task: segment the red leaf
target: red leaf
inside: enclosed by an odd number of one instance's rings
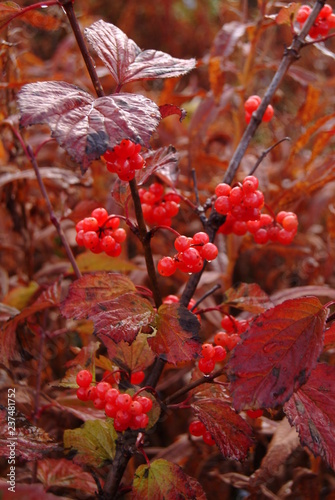
[[[75,86],[64,82],[38,82],[25,85],[18,94],[18,102],[21,113],[21,125],[25,126],[40,123],[47,123],[52,131],[52,135],[62,147],[64,147],[73,159],[82,165],[83,172],[87,169],[91,161],[98,158],[123,139],[126,138],[142,144],[148,146],[152,134],[160,122],[161,117],[158,106],[151,100],[140,95],[122,93],[101,97],[94,99],[91,95]]]
[[[0,487],[1,499],[4,500],[22,499],[27,500],[69,500],[68,496],[63,496],[55,495],[51,493],[45,491],[42,484],[20,484],[16,482],[15,489],[11,490],[9,488],[9,483],[2,480],[0,480]]]
[[[334,432],[335,424],[335,366],[329,366],[320,362],[312,372],[306,384],[296,391],[284,406],[284,410],[291,424],[295,426],[299,434],[302,444],[307,446],[317,456],[321,456],[329,465],[335,471],[335,436]]]
[[[98,272],[96,273],[88,274],[77,280],[69,286],[69,292],[67,298],[61,303],[61,312],[66,318],[79,319],[85,319],[90,317],[92,309],[97,303],[107,301],[126,293],[136,291],[135,285],[128,278],[123,275],[105,272]]]
[[[140,332],[130,346],[126,341],[122,340],[117,344],[111,340],[103,338],[105,344],[107,348],[109,357],[118,367],[125,368],[131,371],[138,371],[143,370],[152,364],[155,358],[153,353],[148,344],[148,335]]]
[[[7,365],[9,360],[20,360],[20,357],[16,349],[16,330],[19,323],[34,314],[48,308],[58,306],[60,301],[61,288],[58,282],[57,282],[42,292],[35,302],[30,306],[23,309],[22,312],[15,316],[2,326],[1,330],[0,347],[0,361]]]
[[[245,420],[231,408],[229,404],[216,398],[200,399],[191,405],[196,415],[203,423],[211,434],[224,457],[237,460],[242,460],[246,458],[249,449],[252,443],[252,430]]]
[[[234,307],[254,314],[263,312],[272,305],[271,301],[268,295],[256,284],[239,283],[231,288],[230,288],[223,294],[223,303],[220,305],[224,308],[228,306]]]
[[[149,301],[136,292],[134,284],[124,276],[112,273],[99,272],[85,275],[70,286],[68,296],[61,305],[62,314],[67,318],[82,319],[90,318],[93,322],[95,327],[95,333],[103,340],[105,336],[117,343],[123,340],[130,343],[135,339],[140,328],[149,324],[155,318],[155,312]]]
[[[200,484],[194,478],[187,475],[180,466],[163,459],[158,459],[147,465],[140,465],[136,470],[134,476],[131,500],[160,500],[164,499],[205,500],[206,496]]]
[[[222,28],[219,32],[214,41],[213,47],[214,49],[212,55],[219,55],[223,58],[227,58],[234,52],[236,45],[239,41],[244,35],[246,30],[246,25],[236,21],[232,21],[224,24]]]
[[[78,465],[64,458],[60,459],[54,459],[48,458],[37,462],[37,477],[40,482],[42,482],[46,490],[53,488],[68,488],[82,491],[89,493],[93,496],[96,490],[96,484],[91,474],[85,471]]]
[[[304,298],[288,300],[260,315],[251,325],[243,336],[243,342],[236,347],[232,356],[227,365],[230,379],[234,407],[238,410],[248,408],[275,407],[286,402],[293,392],[306,382],[322,350],[324,323],[328,313],[316,297],[304,297]]]
[[[176,114],[179,116],[179,120],[182,121],[186,116],[186,111],[183,109],[178,107],[178,106],[171,104],[165,104],[160,106],[159,107],[160,111],[162,118],[163,118]]]
[[[85,34],[89,42],[93,47],[100,58],[109,70],[119,87],[130,82],[143,79],[169,78],[184,75],[195,67],[195,59],[186,60],[174,58],[164,52],[153,50],[146,50],[142,51],[133,40],[129,39],[126,34],[112,24],[100,20],[85,29]]]
[[[326,350],[333,349],[335,346],[335,322],[333,322],[329,328],[325,330],[324,341],[324,350]]]
[[[286,24],[290,26],[292,26],[293,23],[297,13],[301,5],[300,3],[296,3],[292,2],[288,6],[281,8],[275,18],[277,24],[281,25],[282,24]]]
[[[148,342],[152,350],[163,359],[170,363],[176,364],[176,363],[193,359],[199,355],[201,346],[200,340],[198,336],[200,325],[197,317],[185,307],[177,303],[175,304],[163,304],[158,310],[156,325],[157,330],[154,336],[148,338]]]

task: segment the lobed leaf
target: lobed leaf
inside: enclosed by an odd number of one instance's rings
[[[104,338],[104,342],[107,348],[109,357],[116,365],[122,368],[124,367],[132,371],[138,371],[143,370],[152,364],[155,358],[153,353],[148,344],[148,335],[140,332],[130,346],[127,341],[121,340],[118,344],[112,341]]]
[[[140,465],[136,470],[134,476],[131,500],[165,500],[163,499],[205,500],[206,496],[201,486],[196,480],[185,473],[180,466],[163,459],[157,459],[149,465]]]
[[[305,297],[297,299],[288,300],[262,314],[251,324],[246,333],[242,336],[243,342],[236,347],[227,365],[232,390],[233,406],[238,410],[249,408],[276,407],[286,402],[295,390],[305,383],[316,364],[322,350],[324,325],[327,315],[327,311],[316,297]]]
[[[215,398],[199,399],[191,405],[196,415],[203,423],[211,434],[224,457],[236,460],[244,460],[252,443],[252,429],[240,415],[234,411],[228,403]]]
[[[133,81],[146,79],[169,78],[181,76],[194,69],[196,63],[194,59],[185,60],[175,58],[163,52],[154,50],[146,50],[142,51],[133,40],[129,39],[125,33],[112,24],[99,20],[84,30],[87,39],[107,68],[108,68],[119,87],[125,84]]]
[[[200,324],[196,316],[180,303],[174,304],[164,304],[159,307],[157,314],[155,325],[156,331],[155,335],[148,338],[148,343],[155,354],[170,363],[175,364],[182,361],[187,361],[193,359],[199,355],[201,348],[201,343],[198,335]]]
[[[95,332],[102,340],[106,337],[117,343],[123,340],[130,343],[134,341],[140,328],[149,324],[154,320],[155,312],[150,302],[137,293],[134,284],[126,277],[122,275],[104,272],[96,272],[98,273],[85,275],[70,286],[68,296],[61,305],[61,312],[66,318],[83,319],[89,318],[94,322]]]
[[[298,431],[302,444],[307,446],[315,456],[321,456],[334,471],[335,469],[335,437],[334,433],[335,419],[335,367],[320,362],[312,372],[306,384],[296,391],[284,406],[284,411],[290,422]]]
[[[89,493],[93,496],[96,490],[96,484],[91,474],[85,471],[78,465],[64,458],[58,459],[46,458],[46,459],[38,461],[37,466],[37,478],[43,485],[46,490],[53,488],[66,488],[75,489],[84,492]]]
[[[161,117],[158,106],[151,100],[140,95],[121,93],[94,99],[91,95],[72,84],[53,81],[55,82],[38,82],[24,85],[18,94],[18,103],[21,114],[21,125],[26,126],[39,123],[44,123],[48,124],[55,139],[85,171],[93,160],[98,158],[124,138],[149,146],[150,137],[160,122]]]
[[[225,291],[223,298],[222,307],[229,306],[256,314],[264,312],[267,309],[272,305],[271,301],[268,295],[256,284],[239,283]]]
[[[105,462],[113,460],[115,453],[117,434],[111,421],[99,420],[89,420],[84,423],[83,427],[71,430],[65,430],[64,435],[64,448],[68,451],[76,451],[74,462],[81,464],[90,465],[94,467],[99,467],[103,466]]]

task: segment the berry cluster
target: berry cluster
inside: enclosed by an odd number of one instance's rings
[[[215,442],[211,434],[206,428],[204,424],[199,420],[193,420],[189,425],[189,431],[190,435],[197,437],[202,437],[203,441],[210,446],[216,445],[215,444]]]
[[[182,235],[178,236],[174,242],[174,246],[178,253],[173,257],[165,256],[158,263],[158,272],[163,276],[171,276],[177,269],[189,274],[198,272],[202,270],[204,264],[204,260],[211,261],[215,259],[218,254],[218,250],[215,244],[209,242],[209,236],[203,232],[198,232],[193,237],[189,237]]]
[[[171,226],[172,218],[178,214],[180,206],[179,202],[180,200],[178,194],[171,192],[166,193],[163,185],[156,182],[150,185],[148,189],[140,188],[139,190],[139,194],[142,206],[143,215],[146,222],[151,225],[162,225]]]
[[[214,342],[216,346],[220,346],[230,352],[240,341],[240,335],[247,329],[249,322],[246,320],[238,320],[229,315],[225,315],[221,321],[221,325],[223,330],[216,333],[214,337]]]
[[[270,241],[286,245],[290,244],[293,240],[297,232],[298,224],[297,214],[290,212],[282,211],[277,214],[275,218],[268,214],[261,214],[260,219],[256,221],[247,221],[246,226],[247,230],[252,234],[256,243],[260,244],[264,244]]]
[[[329,4],[325,4],[322,8],[309,32],[310,37],[314,39],[328,35],[329,30],[335,27],[335,15],[332,8]],[[297,13],[296,20],[300,25],[301,28],[309,16],[312,10],[310,6],[306,5],[302,5],[299,9]]]
[[[145,163],[143,158],[139,153],[141,149],[141,144],[136,144],[129,140],[124,139],[112,149],[107,151],[103,156],[103,158],[106,162],[107,170],[118,175],[119,179],[125,181],[131,181],[135,176],[136,170],[141,170]]]
[[[260,218],[260,211],[264,204],[264,194],[258,189],[258,179],[254,176],[251,175],[246,177],[241,184],[236,185],[233,187],[225,183],[218,184],[215,189],[216,198],[214,205],[215,210],[219,213],[227,216],[227,220],[232,230],[235,234],[244,234],[241,229],[245,227],[242,223],[250,220],[255,221]]]
[[[127,393],[122,393],[106,381],[99,382],[96,386],[91,385],[92,379],[92,374],[87,370],[82,370],[77,373],[76,381],[79,386],[77,393],[78,399],[82,401],[92,401],[96,409],[104,409],[106,416],[114,419],[114,427],[116,431],[121,432],[129,428],[133,430],[144,428],[148,425],[149,421],[148,413],[151,409],[153,404],[151,399],[145,396],[136,395],[132,396]]]
[[[79,221],[76,225],[76,241],[79,246],[83,246],[96,254],[103,252],[112,257],[118,257],[121,253],[121,244],[126,238],[126,231],[122,228],[119,227],[120,223],[120,219],[113,215],[108,215],[108,212],[103,208],[97,208],[92,211],[90,218],[89,216]]]
[[[225,349],[220,345],[214,345],[210,343],[204,343],[202,346],[201,354],[203,357],[199,359],[198,366],[200,371],[206,375],[210,374],[214,369],[217,362],[223,361],[226,357],[227,353]]]
[[[261,98],[257,95],[252,95],[246,100],[244,104],[245,116],[246,123],[249,123],[251,119],[252,113],[257,110],[261,102]],[[268,105],[262,118],[263,123],[264,122],[269,122],[272,118],[274,114],[274,110],[272,106]]]

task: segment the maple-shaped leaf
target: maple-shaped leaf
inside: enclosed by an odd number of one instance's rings
[[[243,342],[236,347],[227,365],[231,386],[233,405],[237,410],[249,408],[273,408],[286,402],[295,390],[305,383],[316,364],[318,357],[322,351],[324,322],[327,316],[327,311],[316,297],[304,297],[286,301],[258,316],[242,336]]]
[[[88,493],[90,493],[93,497],[97,488],[96,483],[93,478],[92,475],[85,471],[78,465],[64,458],[58,459],[47,458],[37,462],[37,478],[44,486],[46,490],[53,488],[67,488],[74,489]]]
[[[37,312],[39,312],[51,307],[59,306],[61,294],[61,288],[60,283],[56,282],[41,293],[36,300],[36,301],[29,306],[24,308],[21,312],[9,320],[1,327],[0,336],[0,362],[3,362],[7,367],[10,360],[20,360],[20,356],[16,348],[16,330],[19,323]]]
[[[99,272],[92,274],[88,274],[77,280],[70,286],[68,296],[62,304],[61,309],[63,315],[68,318],[81,319],[91,319],[95,327],[95,332],[102,341],[106,338],[118,342],[124,340],[130,343],[134,340],[141,327],[146,326],[155,318],[155,311],[150,302],[139,294],[131,280],[122,275],[104,272]]]
[[[107,348],[109,357],[115,364],[121,368],[133,371],[138,371],[143,370],[152,364],[155,358],[154,354],[148,344],[148,335],[140,332],[130,346],[127,341],[121,340],[118,344],[109,339],[104,338],[104,343]]]
[[[198,334],[200,323],[194,314],[181,304],[176,303],[174,304],[164,304],[159,307],[157,314],[155,325],[156,331],[155,335],[148,338],[148,342],[153,352],[160,357],[170,363],[175,364],[182,361],[187,361],[193,359],[198,356],[201,350],[201,343]]]
[[[192,477],[186,474],[180,466],[163,459],[157,459],[149,465],[141,465],[135,470],[132,491],[132,500],[165,500],[163,499],[205,500],[206,496],[200,484]]]
[[[46,455],[57,450],[59,447],[52,437],[46,432],[42,428],[32,425],[28,419],[21,412],[17,412],[13,415],[2,409],[0,411],[0,454],[6,458],[10,458],[10,453],[14,445],[16,459],[31,461],[42,458]],[[9,427],[9,422],[13,422],[11,418],[15,420],[15,437],[11,435],[11,427]]]
[[[204,424],[212,436],[224,457],[240,461],[246,458],[249,449],[252,443],[252,429],[242,417],[231,408],[230,404],[215,398],[198,399],[191,406],[195,414]]]
[[[18,103],[21,114],[21,125],[25,126],[40,123],[48,124],[52,132],[52,136],[85,171],[93,160],[98,158],[105,153],[107,149],[112,147],[125,138],[149,147],[150,138],[160,121],[161,117],[158,106],[152,101],[144,96],[127,93],[122,93],[101,97],[95,99],[88,93],[74,85],[63,82],[52,81],[54,82],[38,82],[24,85],[18,94]]]
[[[236,308],[256,314],[263,312],[272,305],[271,301],[268,295],[256,284],[239,283],[225,291],[221,306],[224,311],[227,306],[230,306]]]
[[[298,431],[302,444],[307,446],[315,456],[321,456],[334,471],[335,469],[335,436],[334,432],[335,424],[335,367],[320,362],[312,372],[306,384],[296,391],[284,406],[284,411],[290,422]]]
[[[83,427],[71,430],[65,430],[64,435],[64,448],[68,451],[72,450],[78,452],[73,459],[75,463],[90,465],[94,467],[101,467],[105,462],[113,460],[115,453],[117,434],[111,421],[97,420],[89,420],[84,423]]]
[[[177,77],[185,74],[194,68],[196,63],[195,59],[191,59],[187,60],[174,58],[168,54],[160,51],[152,50],[146,50],[142,51],[133,40],[129,39],[125,33],[112,24],[99,20],[84,30],[87,39],[110,72],[119,87],[127,83],[138,80]]]

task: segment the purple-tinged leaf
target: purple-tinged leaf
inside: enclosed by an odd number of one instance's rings
[[[64,458],[59,459],[47,458],[37,462],[37,479],[42,482],[46,490],[54,488],[64,488],[75,489],[79,491],[91,494],[93,498],[96,490],[96,484],[92,476],[89,472],[85,472],[80,466]]]
[[[245,420],[231,408],[229,404],[216,398],[209,398],[207,399],[200,399],[191,405],[196,415],[203,423],[211,434],[224,457],[237,460],[242,460],[246,458],[249,449],[252,443],[252,430]]]
[[[199,355],[201,348],[201,343],[198,334],[200,326],[199,322],[196,316],[185,307],[178,303],[174,304],[163,304],[158,310],[155,327],[158,328],[154,336],[148,338],[148,343],[155,354],[170,363],[175,364],[182,361],[187,361],[195,358]]]
[[[271,300],[267,294],[256,284],[239,283],[231,288],[230,288],[223,294],[223,302],[221,306],[224,311],[228,306],[233,307],[256,314],[264,311],[272,306]]]
[[[84,30],[87,39],[111,73],[119,87],[127,83],[138,80],[177,77],[185,74],[194,69],[196,62],[193,58],[188,60],[174,58],[168,54],[160,51],[152,50],[146,50],[142,51],[133,40],[129,39],[126,34],[112,24],[99,20]]]
[[[227,58],[234,52],[236,45],[239,41],[244,35],[247,27],[246,25],[236,21],[232,21],[224,24],[222,28],[219,32],[214,41],[213,48],[213,55],[219,55],[223,58]]]
[[[323,347],[324,325],[328,312],[316,297],[305,297],[298,299],[288,300],[258,316],[242,336],[243,342],[237,345],[227,365],[230,380],[234,408],[238,410],[250,408],[273,408],[285,403],[298,388],[305,383],[316,364]]]
[[[291,424],[297,428],[302,444],[307,446],[315,456],[321,456],[329,465],[335,471],[335,436],[334,432],[335,424],[335,367],[320,362],[312,372],[306,384],[296,391],[284,406],[284,410]]]
[[[112,148],[124,138],[148,146],[152,134],[161,120],[161,116],[158,106],[151,100],[141,95],[122,93],[101,97],[95,99],[88,93],[73,85],[63,82],[38,82],[24,85],[18,95],[18,102],[21,113],[21,125],[25,126],[40,123],[45,123],[49,125],[52,135],[74,160],[81,164],[83,172],[87,169],[90,163],[105,153],[108,148]]]

